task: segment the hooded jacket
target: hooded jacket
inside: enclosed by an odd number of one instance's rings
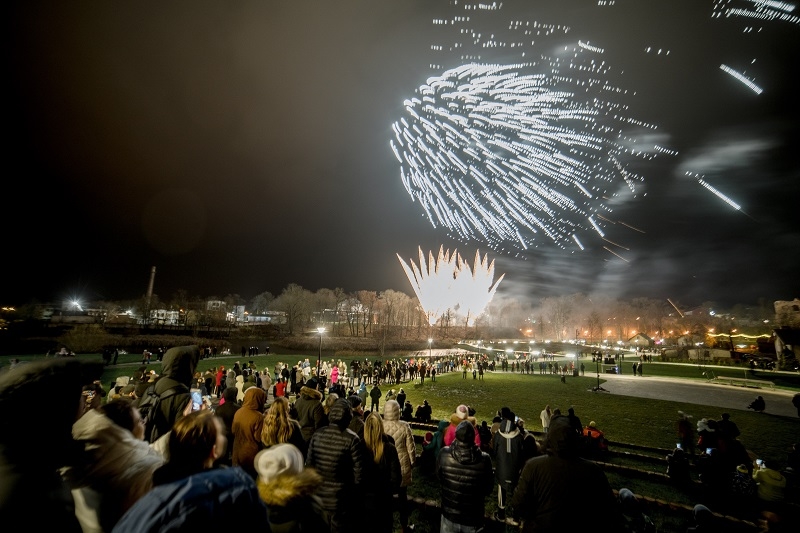
[[[308,443],[316,430],[325,424],[325,415],[322,403],[322,395],[320,391],[308,386],[303,386],[300,390],[299,398],[294,403],[303,438]]]
[[[413,433],[408,422],[400,420],[400,408],[398,402],[394,400],[390,400],[384,403],[383,429],[385,433],[393,438],[400,462],[402,477],[401,487],[405,487],[409,486],[412,480],[412,470],[416,457],[416,446],[413,437]]]
[[[183,417],[183,412],[187,405],[191,401],[190,388],[192,386],[194,373],[200,358],[200,351],[197,345],[170,348],[165,354],[162,363],[162,372],[155,384],[155,393],[160,396],[165,395],[159,403],[155,414],[153,431],[151,435],[147,435],[151,443],[170,431],[175,422]],[[165,393],[176,386],[179,390],[176,394],[166,397]]]
[[[359,502],[354,496],[362,483],[366,451],[363,443],[353,431],[347,429],[352,417],[351,409],[347,400],[340,398],[334,403],[329,412],[329,425],[321,428],[311,437],[305,465],[314,467],[323,479],[317,493],[322,501],[323,507],[337,523],[346,523],[358,512]]]
[[[267,395],[261,388],[252,387],[245,393],[241,408],[236,413],[233,418],[232,431],[234,438],[232,454],[232,465],[241,467],[255,479],[257,475],[253,462],[256,455],[262,448],[261,438],[264,416],[264,409],[267,399]]]
[[[487,453],[481,451],[475,444],[475,429],[470,421],[462,421],[457,427],[453,444],[442,449],[439,454],[437,474],[441,485],[441,512],[448,520],[463,525],[473,527],[481,526],[484,521],[484,498],[494,489],[494,477],[491,458]]]
[[[551,424],[545,440],[545,455],[529,459],[524,465],[521,476],[512,496],[510,505],[514,512],[514,517],[523,521],[522,532],[557,531],[584,531],[596,529],[598,524],[602,524],[604,529],[610,531],[620,531],[624,529],[621,511],[603,470],[593,462],[580,458],[581,438],[571,426],[568,417],[558,416],[551,419]],[[580,487],[582,504],[579,512],[575,512],[574,501],[576,487]]]
[[[502,419],[499,430],[492,437],[492,452],[494,456],[496,468],[495,475],[498,484],[508,491],[512,491],[518,481],[524,462],[524,436],[513,421],[508,419]]]

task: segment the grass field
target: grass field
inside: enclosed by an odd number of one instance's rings
[[[448,418],[458,404],[465,403],[476,409],[476,419],[490,422],[501,406],[507,406],[526,421],[526,428],[540,432],[539,412],[548,404],[565,412],[572,405],[585,426],[594,419],[610,441],[655,448],[672,449],[676,441],[677,410],[693,414],[695,421],[705,416],[719,418],[722,409],[681,402],[679,397],[672,401],[645,399],[593,392],[592,388],[597,385],[597,376],[590,372],[595,366],[588,359],[586,377],[569,377],[564,384],[556,376],[505,372],[488,372],[483,380],[463,379],[460,371],[439,375],[435,382],[430,381],[381,386],[384,394],[391,388],[404,387],[408,399],[415,406],[427,399],[432,406],[434,419]],[[785,466],[788,451],[793,443],[800,441],[800,418],[755,413],[743,407],[726,409],[741,430],[740,440],[757,456],[781,466]],[[683,504],[691,504],[692,498],[658,482],[630,478],[622,474],[612,472],[607,474],[615,490],[625,486],[639,494]],[[646,365],[646,374],[692,380],[705,380],[704,372],[712,371],[717,376],[741,377],[743,370],[727,367],[650,363]],[[248,362],[254,360],[259,369],[272,369],[278,361],[295,362],[305,356],[272,354],[268,356],[246,357],[230,356],[201,360],[198,367],[200,372],[223,365],[228,368],[236,361]],[[119,376],[130,376],[141,363],[141,355],[121,355],[118,365],[106,367],[102,380],[106,387]],[[762,372],[756,378],[775,381],[777,387],[800,392],[800,376],[784,373]],[[428,499],[438,499],[438,486],[417,475],[409,493]],[[685,531],[685,523],[668,512],[655,517],[661,522],[660,531]],[[420,511],[415,511],[416,519],[422,521],[430,519]],[[160,373],[160,364],[154,360],[149,367]],[[487,511],[491,511],[494,503],[492,498],[487,498]],[[420,527],[418,531],[439,531],[436,527]],[[10,357],[0,357],[0,368],[6,365]],[[79,357],[101,360],[99,355],[79,355]],[[308,358],[316,364],[316,354],[309,353]],[[28,362],[38,357],[20,357]]]

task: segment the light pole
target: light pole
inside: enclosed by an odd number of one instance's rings
[[[322,327],[317,327],[317,331],[319,335],[319,351],[318,355],[317,376],[317,380],[318,386],[321,385],[321,360],[322,340],[322,336],[326,329]]]
[[[432,338],[430,338],[428,339],[429,347],[429,360],[432,356]]]

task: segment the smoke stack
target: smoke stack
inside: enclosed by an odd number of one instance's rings
[[[154,265],[151,269],[151,274],[148,287],[146,297],[146,301],[147,309],[149,312],[153,292],[155,275],[156,273],[156,268]]]

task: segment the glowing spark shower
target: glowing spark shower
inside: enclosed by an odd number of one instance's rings
[[[638,117],[648,96],[640,93],[639,64],[626,63],[621,48],[640,51],[640,59],[656,72],[689,62],[697,51],[663,32],[654,32],[643,40],[632,31],[630,41],[620,40],[620,33],[603,32],[604,26],[626,21],[620,28],[634,27],[639,18],[658,24],[659,10],[601,2],[590,8],[598,18],[596,24],[576,28],[556,21],[527,19],[528,15],[556,18],[569,11],[560,3],[549,13],[540,5],[534,10],[524,2],[476,3],[454,1],[432,23],[435,32],[430,47],[432,75],[404,103],[405,113],[393,123],[390,146],[400,166],[402,185],[433,227],[443,227],[449,236],[463,243],[480,243],[502,253],[525,258],[529,249],[551,244],[568,251],[601,250],[627,261],[602,243],[611,228],[631,227],[616,214],[646,194],[646,180],[656,158],[676,161],[683,155],[669,144],[671,134],[646,117]],[[793,3],[759,0],[710,1],[710,15],[704,21],[692,20],[685,27],[710,32],[719,30],[720,39],[735,32],[751,41],[768,26],[783,27],[800,25]],[[760,98],[770,87],[758,82],[759,64],[753,56],[746,61],[724,49],[726,61],[715,65],[733,82],[749,89],[749,98]],[[735,207],[728,198],[702,180],[696,192],[710,192]],[[657,96],[659,107],[674,99]],[[659,108],[654,115],[670,116]]]
[[[496,251],[511,243],[522,250],[536,244],[540,236],[563,248],[580,244],[579,235],[588,230],[604,235],[593,215],[612,213],[607,199],[618,196],[623,187],[633,196],[642,178],[626,168],[625,160],[635,152],[626,145],[635,142],[619,127],[628,121],[622,106],[578,93],[575,80],[537,72],[536,64],[482,65],[471,63],[429,79],[418,91],[420,97],[406,100],[407,116],[395,123],[392,147],[400,164],[403,183],[409,194],[421,204],[433,226],[443,225],[460,240],[485,242]]]
[[[487,254],[481,259],[479,250],[476,253],[472,269],[467,262],[463,260],[455,249],[452,254],[441,246],[436,260],[430,251],[427,262],[421,247],[419,249],[419,266],[412,261],[410,267],[399,254],[396,254],[431,325],[435,323],[441,316],[450,311],[466,317],[468,325],[474,325],[475,319],[482,314],[491,301],[504,274],[494,281],[494,260],[489,263]]]

